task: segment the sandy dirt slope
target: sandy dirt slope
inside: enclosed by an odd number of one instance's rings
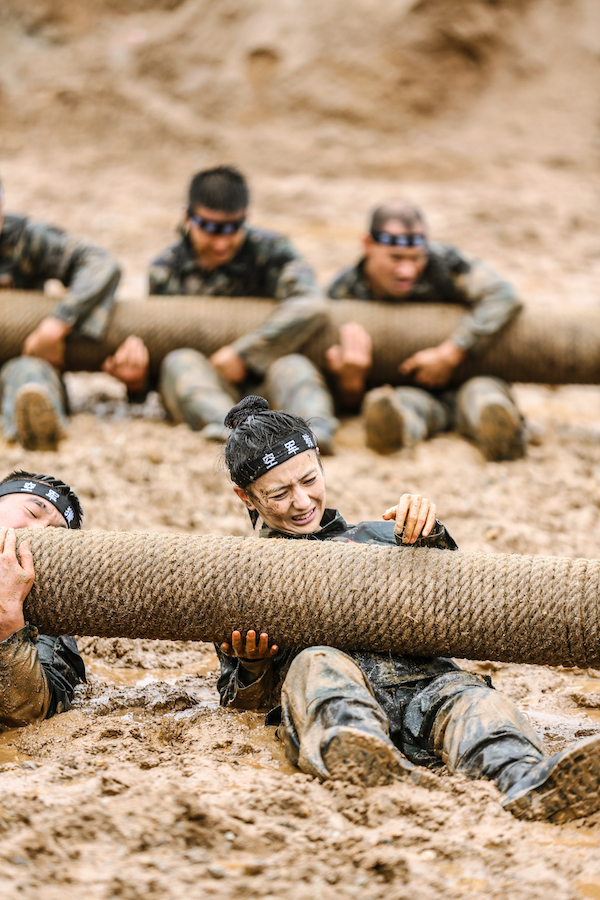
[[[85,4],[44,0],[5,0],[0,9],[0,168],[8,206],[63,225],[110,246],[124,263],[122,298],[144,297],[146,261],[171,240],[190,173],[222,160],[237,162],[250,174],[254,191],[254,221],[289,233],[315,264],[323,281],[356,256],[367,210],[386,196],[408,195],[426,208],[436,236],[483,256],[513,278],[528,304],[567,303],[579,317],[596,301],[600,267],[597,86],[600,61],[600,10],[595,0],[420,0],[267,3],[263,0],[91,0]],[[600,898],[600,817],[566,826],[519,823],[500,809],[495,788],[440,773],[429,790],[403,785],[365,790],[338,783],[323,786],[293,770],[259,714],[222,711],[216,703],[216,656],[206,645],[81,638],[91,678],[70,714],[0,737],[0,886],[2,897],[53,900],[74,891],[93,898],[238,897],[340,898],[479,897],[575,900]],[[343,423],[337,456],[327,462],[329,499],[351,521],[377,517],[404,489],[428,494],[463,549],[596,557],[599,553],[600,389],[520,386],[517,397],[539,436],[524,461],[486,465],[473,447],[451,435],[383,459],[368,451],[357,419]],[[143,409],[127,408],[114,382],[79,375],[68,380],[75,413],[68,438],[56,453],[27,453],[0,440],[0,471],[18,466],[57,472],[78,487],[86,510],[86,527],[248,534],[248,522],[223,473],[217,450],[183,427],[170,427],[153,397]],[[527,712],[551,752],[600,729],[600,672],[465,662],[488,675]]]

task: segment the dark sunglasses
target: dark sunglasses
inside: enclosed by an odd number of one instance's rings
[[[194,224],[206,233],[210,235],[232,235],[239,231],[245,221],[245,216],[235,221],[223,222],[218,222],[195,215],[188,209],[188,213],[189,217]]]
[[[425,247],[427,243],[425,235],[412,233],[397,235],[393,235],[383,231],[378,232],[370,231],[371,236],[375,242],[389,246],[410,247]]]

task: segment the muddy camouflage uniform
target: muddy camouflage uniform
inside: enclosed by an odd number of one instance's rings
[[[108,251],[89,242],[74,237],[59,228],[16,215],[5,215],[0,236],[0,287],[28,290],[42,290],[47,279],[59,279],[68,289],[52,312],[52,316],[73,327],[73,333],[94,340],[101,339],[107,327],[121,273],[118,264]],[[43,386],[48,393],[61,421],[66,422],[66,396],[62,382],[55,369],[44,360],[25,357],[20,357],[5,364],[0,371],[0,394],[2,405],[2,420],[5,436],[14,440],[17,432],[14,411],[15,394],[25,383],[33,383]]]
[[[512,702],[494,690],[489,679],[462,671],[452,660],[443,658],[429,659],[359,651],[345,653],[329,647],[315,647],[303,650],[281,648],[273,659],[250,661],[227,656],[216,646],[222,668],[218,684],[222,705],[242,709],[270,708],[266,724],[279,724],[277,735],[285,743],[287,757],[304,771],[322,779],[330,776],[322,755],[330,734],[340,726],[348,726],[379,738],[389,738],[411,763],[435,768],[443,764],[472,778],[486,778],[495,781],[501,791],[507,792],[529,768],[544,758],[539,738]],[[394,534],[394,522],[366,522],[349,527],[336,510],[327,509],[323,517],[321,530],[308,535],[289,535],[263,526],[260,537],[299,540],[326,540],[399,546],[399,552],[411,553],[411,546],[456,550],[456,544],[439,521],[430,536],[410,545],[402,545]]]
[[[66,636],[50,636],[38,634],[37,629],[27,623],[24,627],[0,643],[0,729],[19,727],[39,721],[70,709],[76,685],[86,681],[85,668],[74,638]]]
[[[468,309],[449,339],[458,347],[470,354],[481,353],[494,338],[519,312],[522,306],[513,286],[482,261],[468,257],[455,247],[439,243],[428,243],[426,268],[411,292],[403,298],[376,298],[364,273],[364,259],[354,266],[343,270],[334,279],[326,292],[332,299],[351,299],[395,303],[411,302],[460,304]],[[395,393],[406,416],[411,442],[425,439],[445,430],[456,428],[467,437],[478,440],[477,424],[480,411],[486,404],[495,403],[508,408],[517,421],[522,421],[509,386],[498,378],[481,376],[467,380],[459,391],[432,391],[418,387],[397,387]],[[509,453],[519,456],[523,453],[522,435],[518,435],[516,445]]]
[[[177,350],[167,355],[161,366],[159,389],[166,408],[176,422],[186,421],[195,431],[208,426],[222,430],[223,419],[233,404],[247,393],[262,393],[272,406],[311,419],[317,436],[322,440],[330,438],[337,425],[330,396],[322,375],[307,358],[296,352],[327,321],[326,302],[320,294],[313,271],[285,237],[259,228],[248,227],[243,245],[231,261],[210,271],[203,270],[199,265],[188,237],[182,232],[181,238],[151,263],[149,273],[149,294],[267,297],[281,301],[279,306],[266,322],[250,334],[241,337],[231,345],[245,362],[251,374],[245,384],[233,386],[219,377],[205,356],[192,349]]]

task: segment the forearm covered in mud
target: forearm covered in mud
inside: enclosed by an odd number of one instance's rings
[[[257,375],[264,376],[268,368],[276,359],[299,350],[313,334],[325,327],[329,321],[328,302],[324,297],[315,295],[295,297],[283,301],[265,323],[253,332],[238,339],[231,346],[241,356],[250,370]]]
[[[27,624],[0,644],[0,727],[18,727],[37,722],[69,709],[73,699],[75,686],[85,680],[85,669],[74,639],[66,637],[37,636],[37,629]]]
[[[38,652],[30,637],[30,626],[26,625],[0,643],[0,726],[7,728],[17,727],[41,721],[45,718],[50,706],[51,696],[49,686],[40,661]]]
[[[221,666],[221,674],[217,683],[221,706],[239,709],[252,709],[265,708],[268,704],[273,691],[274,681],[274,662],[272,658],[261,660],[245,660],[225,654],[215,645]]]
[[[468,271],[456,276],[456,283],[471,308],[463,317],[449,339],[462,350],[476,354],[483,351],[503,328],[516,317],[522,307],[513,285],[501,277],[490,267],[480,260],[472,260]]]

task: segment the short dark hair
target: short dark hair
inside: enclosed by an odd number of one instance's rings
[[[379,205],[373,212],[370,220],[369,229],[372,232],[380,232],[384,230],[386,224],[392,220],[399,221],[411,232],[414,228],[419,225],[426,229],[426,223],[425,218],[420,208],[413,204],[403,201]]]
[[[212,169],[201,171],[192,178],[189,188],[188,197],[188,205],[190,212],[197,206],[203,206],[211,210],[226,213],[234,213],[247,208],[249,203],[249,192],[246,180],[239,170],[232,166],[219,166]]]
[[[74,512],[74,517],[70,525],[70,529],[81,529],[82,524],[83,512],[81,504],[78,497],[69,485],[51,476],[36,474],[22,470],[15,470],[0,481],[0,485],[4,485],[13,481],[30,480],[47,484],[68,500]]]

